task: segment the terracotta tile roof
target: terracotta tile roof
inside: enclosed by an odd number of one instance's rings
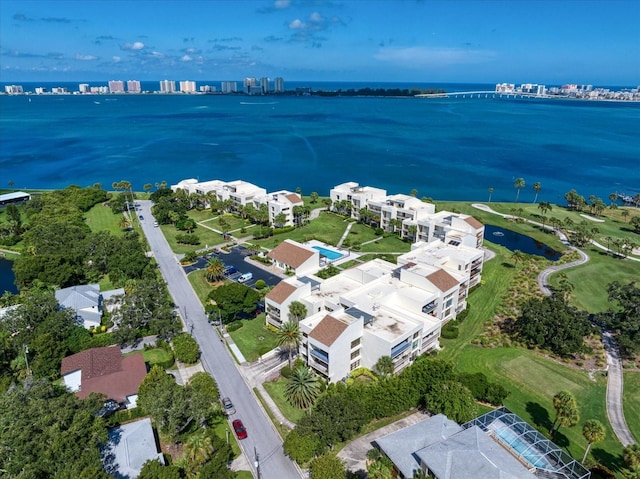
[[[92,392],[104,394],[110,399],[120,402],[124,402],[127,396],[137,393],[140,385],[147,373],[147,368],[141,353],[123,357],[118,347],[103,347],[90,349],[62,359],[61,373],[63,376],[74,371],[81,370],[81,388],[76,393],[77,397],[84,399]]]
[[[267,255],[270,258],[285,264],[293,268],[297,268],[315,254],[315,253],[292,242],[286,240],[269,252]]]
[[[282,304],[289,296],[295,292],[297,288],[284,281],[280,281],[266,296],[266,298],[278,304]]]
[[[312,338],[327,346],[331,346],[346,329],[347,328],[347,324],[334,318],[333,316],[327,315],[322,319],[309,335]]]
[[[475,218],[471,216],[468,217],[463,220],[465,221],[471,226],[475,229],[480,229],[484,227],[484,225],[479,221]]]
[[[293,193],[289,194],[288,193],[285,197],[293,204],[302,202],[302,201],[301,197],[297,194]]]
[[[425,277],[430,281],[430,282],[443,292],[445,292],[455,287],[459,282],[452,276],[444,270],[440,269]]]

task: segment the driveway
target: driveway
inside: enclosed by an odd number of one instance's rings
[[[302,477],[302,473],[292,461],[284,455],[281,440],[269,418],[259,404],[251,389],[246,384],[236,365],[215,330],[211,326],[202,306],[190,285],[186,275],[159,228],[153,226],[154,219],[151,214],[151,201],[138,201],[140,208],[139,213],[145,217],[140,223],[159,268],[165,280],[174,302],[182,314],[186,329],[193,335],[200,347],[202,364],[206,371],[212,374],[218,385],[221,395],[230,397],[235,406],[236,412],[232,419],[241,419],[248,431],[248,438],[238,442],[255,477],[285,479],[296,479]],[[259,466],[259,473],[256,469],[256,462]]]

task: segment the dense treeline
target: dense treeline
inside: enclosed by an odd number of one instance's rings
[[[440,89],[420,89],[416,88],[408,89],[393,88],[389,89],[377,88],[370,88],[355,89],[349,89],[345,90],[339,89],[335,91],[326,91],[320,90],[314,93],[314,95],[321,96],[364,96],[387,97],[411,97],[423,94],[443,94],[447,91]]]
[[[618,282],[613,282],[608,287],[609,300],[618,307],[599,315],[599,319],[608,328],[612,330],[615,334],[622,356],[630,359],[636,356],[640,353],[640,289],[635,282],[623,285]]]
[[[290,457],[300,463],[305,463],[338,443],[352,439],[363,426],[372,420],[391,416],[420,406],[432,413],[441,413],[458,422],[464,422],[476,416],[477,409],[474,394],[478,395],[477,399],[489,399],[500,405],[508,393],[500,384],[487,382],[485,375],[459,375],[453,371],[453,364],[434,358],[423,356],[399,375],[386,377],[374,382],[355,382],[347,386],[341,383],[330,385],[326,393],[321,396],[309,414],[302,418],[295,429],[289,433],[284,443],[285,451]]]

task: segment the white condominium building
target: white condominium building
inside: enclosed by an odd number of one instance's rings
[[[127,91],[130,93],[140,93],[141,91],[141,86],[140,81],[136,80],[128,80],[127,83]]]
[[[268,206],[269,210],[269,222],[279,227],[282,226],[294,226],[296,221],[301,218],[294,215],[294,207],[302,207],[304,204],[302,198],[298,194],[285,190],[279,190],[281,191],[273,192],[268,194],[265,202]],[[284,221],[280,224],[275,220],[281,214],[283,215]]]
[[[276,77],[274,80],[274,92],[279,93],[285,92],[284,91],[284,81],[282,77]]]
[[[269,87],[269,83],[270,81],[268,77],[262,77],[260,81],[260,84],[261,90],[263,94],[268,94],[270,90]]]
[[[237,82],[233,81],[224,81],[222,82],[221,83],[221,89],[222,93],[235,93],[238,91],[237,86]]]
[[[266,323],[278,327],[289,320],[289,306],[296,300],[307,308],[307,317],[299,322],[303,338],[300,355],[310,367],[332,382],[341,380],[354,369],[361,366],[372,369],[381,356],[391,356],[397,372],[407,366],[418,356],[437,348],[442,324],[451,320],[466,307],[466,300],[471,283],[480,281],[484,251],[462,245],[453,246],[437,241],[428,244],[422,243],[415,244],[410,252],[399,257],[397,265],[378,259],[354,267],[326,280],[315,277],[308,271],[305,276],[292,277],[282,281],[265,297]]]

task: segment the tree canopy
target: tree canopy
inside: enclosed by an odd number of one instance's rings
[[[222,317],[222,321],[226,324],[239,318],[243,314],[248,315],[254,311],[257,303],[260,299],[259,293],[252,289],[242,284],[234,282],[220,286],[209,293],[209,298],[215,301]]]
[[[623,356],[629,358],[637,355],[640,350],[640,289],[634,282],[623,285],[616,281],[612,283],[608,286],[609,301],[616,304],[617,308],[609,311],[600,315],[606,325],[613,330],[614,330],[617,336],[617,341]]]

